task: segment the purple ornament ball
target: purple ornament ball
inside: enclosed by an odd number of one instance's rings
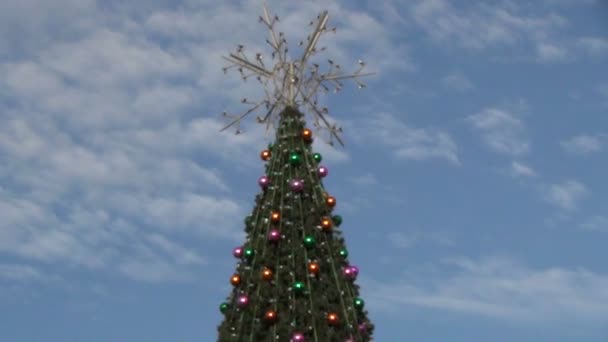
[[[290,186],[291,190],[295,192],[299,192],[303,191],[304,187],[304,183],[303,180],[299,179],[293,179],[292,181],[291,179]]]
[[[272,242],[278,242],[280,239],[280,234],[279,230],[275,229],[271,229],[268,235],[268,240]]]
[[[263,176],[259,178],[258,183],[262,189],[266,189],[270,183],[270,179],[266,176]]]
[[[290,342],[301,342],[305,341],[304,335],[301,333],[298,332],[293,334]]]
[[[237,304],[240,308],[247,306],[249,302],[249,298],[245,295],[241,295],[243,296],[238,297]]]
[[[317,170],[319,176],[322,178],[326,177],[328,175],[328,171],[327,167],[323,166],[319,166]]]
[[[359,271],[358,267],[356,266],[350,266],[350,268],[352,272],[352,273],[354,276],[355,278],[358,275]]]
[[[233,253],[234,257],[239,258],[241,258],[243,254],[243,248],[241,247],[237,247],[233,249]]]

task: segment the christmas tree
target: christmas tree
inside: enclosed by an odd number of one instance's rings
[[[360,69],[352,75],[343,75],[339,66],[330,61],[328,72],[320,73],[318,64],[308,62],[317,52],[316,43],[322,34],[331,30],[326,27],[328,16],[326,11],[318,16],[314,33],[309,36],[301,58],[291,62],[287,56],[287,43],[282,33],[275,33],[276,15],[272,19],[264,7],[264,16],[259,19],[269,28],[271,40],[266,40],[273,50],[272,59],[276,61],[273,68],[265,67],[261,53],[251,62],[243,52],[243,45],[226,59],[246,78],[253,76],[264,85],[267,96],[259,102],[241,101],[252,104],[251,108],[224,128],[237,125],[237,133],[241,133],[239,125],[242,119],[262,106],[267,109],[266,116],[257,120],[261,123],[276,126],[276,140],[260,153],[260,157],[265,163],[265,174],[258,179],[262,192],[257,195],[254,210],[245,220],[246,242],[232,251],[238,262],[236,271],[230,280],[234,290],[220,308],[224,318],[218,329],[218,341],[313,341],[322,342],[371,341],[374,327],[369,318],[355,281],[360,270],[349,262],[347,248],[341,232],[342,217],[334,213],[338,201],[326,192],[321,180],[328,175],[328,168],[322,164],[322,156],[312,150],[313,132],[306,127],[306,117],[299,109],[304,106],[312,113],[316,130],[329,129],[331,144],[335,138],[342,143],[338,135],[339,130],[326,119],[327,109],[318,107],[317,94],[333,85],[337,91],[342,87],[340,80],[351,79],[363,86],[358,80],[364,65],[360,60]]]

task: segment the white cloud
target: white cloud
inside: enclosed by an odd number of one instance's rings
[[[467,49],[478,50],[494,47],[514,46],[519,43],[530,41],[535,42],[545,38],[565,23],[565,19],[553,13],[542,15],[531,15],[511,1],[497,5],[479,4],[479,3],[463,5],[445,0],[425,0],[417,2],[411,9],[411,16],[415,23],[424,29],[431,38],[445,46],[456,45]]]
[[[378,183],[378,181],[374,175],[370,173],[367,173],[350,179],[355,184],[359,186],[370,186],[374,185]]]
[[[381,309],[396,310],[404,305],[418,306],[442,311],[462,313],[523,322],[554,322],[559,321],[575,323],[601,322],[608,314],[608,275],[595,273],[582,269],[573,270],[555,267],[540,269],[533,269],[506,258],[487,258],[477,261],[465,258],[452,258],[435,267],[436,271],[432,273],[405,271],[401,280],[377,281],[369,281],[366,285],[369,305]]]
[[[546,186],[544,190],[543,196],[546,201],[564,210],[571,210],[576,209],[581,201],[590,195],[590,192],[584,184],[574,180],[570,180],[560,183]]]
[[[602,141],[599,136],[595,135],[579,135],[566,140],[565,140],[560,143],[563,149],[567,152],[577,154],[588,154],[601,151],[602,149]]]
[[[356,134],[361,141],[368,141],[372,139],[392,148],[395,156],[400,159],[421,160],[441,159],[446,160],[454,164],[459,164],[459,160],[457,154],[457,146],[449,134],[441,130],[435,129],[428,129],[414,128],[400,121],[392,115],[387,113],[379,113],[374,116],[356,123],[357,127]]]
[[[515,161],[513,161],[511,165],[511,171],[514,176],[516,176],[531,177],[536,176],[536,172],[530,167],[522,163]]]
[[[580,228],[584,230],[602,232],[608,232],[608,216],[597,215],[597,216],[590,217],[590,218],[581,224],[580,223]]]
[[[503,110],[495,108],[487,108],[476,114],[469,116],[468,119],[474,127],[481,132],[484,142],[492,149],[497,152],[516,156],[526,154],[529,150],[529,144],[524,135],[524,125],[522,121],[513,114]]]
[[[474,84],[467,78],[464,74],[456,72],[457,73],[452,73],[447,75],[441,80],[441,84],[448,89],[457,90],[455,91],[464,92],[469,91],[475,88]]]
[[[582,37],[577,40],[577,44],[580,48],[584,49],[587,53],[593,56],[598,56],[603,55],[608,52],[608,39],[603,38],[599,37]]]
[[[567,53],[565,49],[554,44],[544,42],[540,42],[542,43],[537,44],[537,57],[540,62],[553,62],[562,61],[567,58]]]
[[[19,264],[0,264],[0,279],[11,281],[26,282],[36,282],[43,281],[43,282],[60,280],[60,278],[56,276],[50,276],[43,273],[40,270],[29,265]]]

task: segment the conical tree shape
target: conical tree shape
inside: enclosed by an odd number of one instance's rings
[[[314,155],[304,130],[303,115],[296,109],[287,107],[281,114],[274,144],[263,158],[268,159],[266,167],[266,179],[261,179],[262,192],[257,197],[253,213],[245,219],[247,238],[242,247],[234,250],[239,260],[235,274],[230,280],[234,287],[232,293],[221,307],[225,318],[218,328],[220,342],[237,341],[263,342],[268,341],[312,341],[323,342],[370,341],[374,327],[369,320],[355,280],[358,270],[349,264],[346,246],[338,227],[343,219],[332,211],[337,200],[325,193],[321,180],[324,173],[320,164],[320,155]]]

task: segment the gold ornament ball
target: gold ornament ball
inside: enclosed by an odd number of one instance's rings
[[[336,199],[335,198],[331,196],[327,196],[325,200],[326,204],[329,208],[331,208],[335,207],[336,203]]]
[[[311,274],[317,275],[319,272],[319,264],[316,262],[312,262],[308,264],[308,269]]]
[[[271,152],[268,150],[263,150],[260,154],[261,159],[265,161],[267,161],[269,160],[271,156]]]
[[[262,279],[268,281],[272,279],[273,275],[273,273],[271,269],[267,267],[265,267],[262,271]]]
[[[278,223],[280,220],[280,213],[275,211],[271,213],[271,221],[274,223]]]
[[[230,281],[233,286],[236,286],[240,284],[241,282],[241,278],[238,274],[235,274],[231,277]]]
[[[327,231],[331,230],[332,226],[332,220],[328,217],[323,217],[321,221],[321,226],[323,230]]]
[[[310,129],[306,128],[302,131],[302,137],[304,141],[308,143],[312,142],[312,132]]]
[[[276,322],[277,318],[277,313],[273,310],[267,310],[264,316],[265,321],[269,323],[273,323]]]
[[[336,325],[339,323],[339,319],[337,314],[335,313],[329,313],[327,316],[327,320],[328,324],[332,325]]]

